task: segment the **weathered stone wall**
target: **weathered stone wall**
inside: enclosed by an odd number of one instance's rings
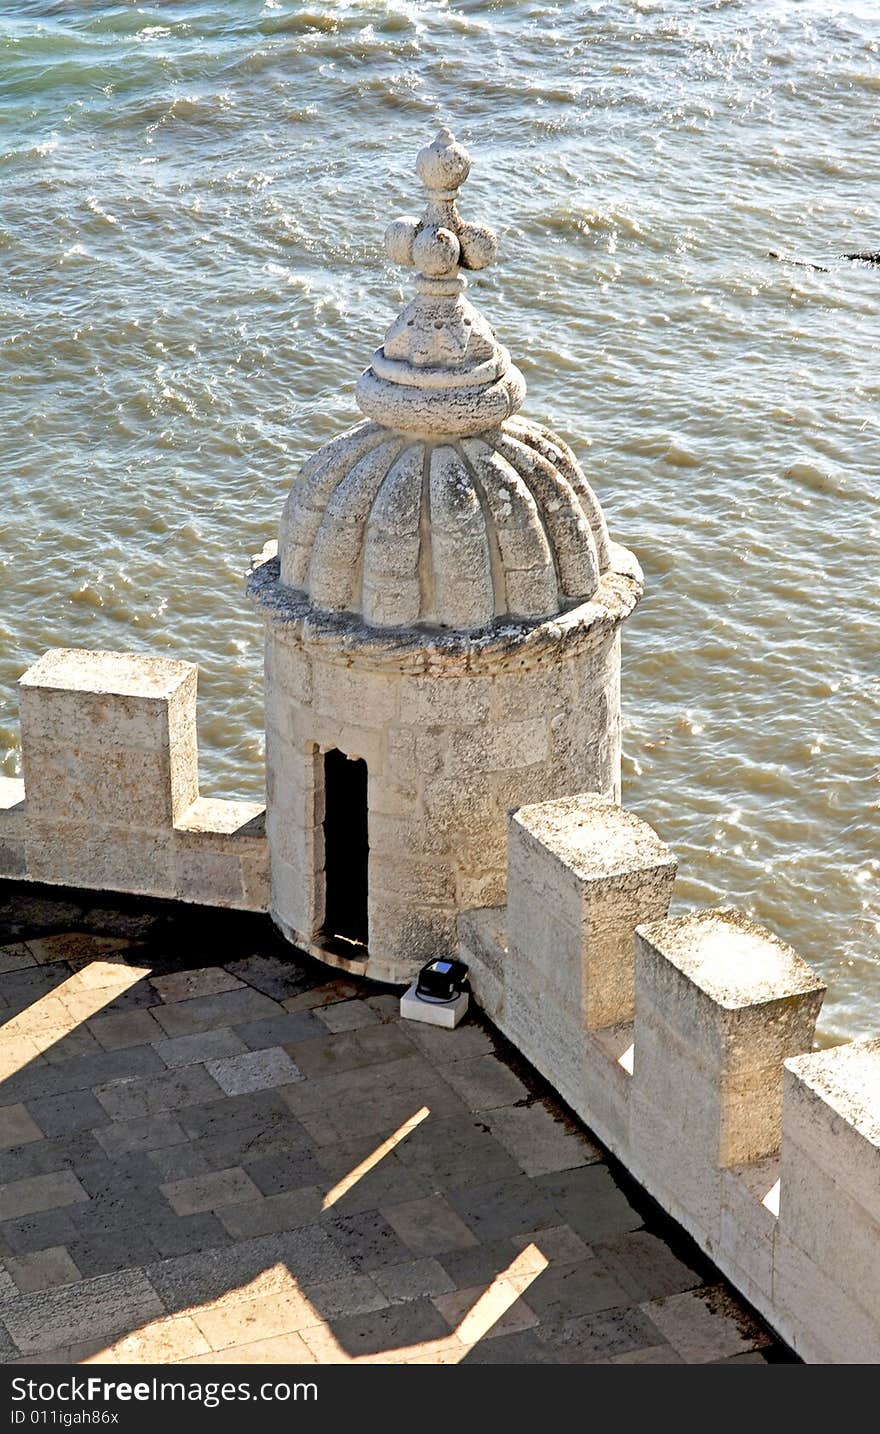
[[[460,919],[461,953],[470,966],[475,996],[501,1028],[670,1214],[681,1223],[742,1292],[807,1362],[880,1363],[880,1039],[810,1053],[824,986],[792,949],[739,913],[721,908],[666,918],[675,866],[671,853],[644,822],[593,794],[522,809],[510,819],[508,908],[467,913]]]
[[[466,671],[451,657],[447,669],[439,660],[430,673],[384,664],[305,642],[299,627],[268,625],[266,655],[267,816],[272,868],[273,914],[290,937],[303,945],[319,945],[323,917],[322,753],[333,747],[367,762],[369,822],[369,975],[391,981],[409,980],[426,960],[457,948],[456,919],[461,910],[504,901],[507,869],[507,815],[512,808],[587,787],[617,799],[620,779],[619,632],[614,628],[596,633],[596,640],[529,660],[514,642],[506,657],[481,664],[472,657]]]
[[[268,909],[268,866],[262,805],[199,797],[196,722],[197,668],[192,664],[137,655],[53,648],[21,678],[21,734],[24,780],[0,783],[0,876],[100,890],[115,890],[251,910]]]

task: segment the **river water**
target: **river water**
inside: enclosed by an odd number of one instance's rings
[[[836,258],[843,251],[880,247],[880,8],[865,3],[625,0],[551,4],[206,0],[136,5],[64,0],[7,0],[0,12],[0,564],[0,760],[6,775],[18,773],[16,677],[49,644],[147,650],[199,661],[203,790],[252,797],[261,791],[261,625],[242,597],[242,570],[275,530],[284,495],[305,455],[356,418],[352,385],[408,291],[379,250],[387,217],[419,207],[414,154],[444,121],[470,146],[474,165],[461,210],[498,228],[502,256],[471,288],[528,379],[527,415],[555,426],[579,451],[618,539],[635,548],[646,570],[648,595],[624,634],[625,802],[654,824],[682,860],[678,904],[733,901],[772,926],[822,971],[831,986],[821,1024],[825,1042],[880,1029],[880,486],[878,442],[880,270]],[[825,266],[825,272],[768,257],[768,250]]]

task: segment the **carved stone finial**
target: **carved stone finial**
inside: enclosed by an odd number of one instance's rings
[[[480,313],[462,296],[467,282],[462,270],[481,270],[496,258],[497,238],[489,227],[463,221],[457,211],[457,193],[470,171],[470,156],[446,127],[419,154],[415,165],[428,193],[423,217],[394,219],[385,232],[385,251],[393,261],[417,269],[416,296],[389,328],[383,345],[358,383],[356,399],[365,415],[394,430],[432,436],[477,434],[497,425],[522,407],[526,383]]]

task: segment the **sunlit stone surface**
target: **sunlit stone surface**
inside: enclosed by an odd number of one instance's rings
[[[367,421],[319,449],[293,483],[281,523],[278,555],[257,566],[249,585],[266,618],[267,825],[271,856],[272,914],[291,940],[336,962],[356,959],[372,977],[407,982],[431,956],[454,951],[459,912],[504,901],[506,880],[506,814],[513,807],[587,789],[620,797],[619,632],[641,595],[641,574],[633,555],[610,541],[601,508],[575,456],[560,437],[518,416],[526,383],[484,318],[465,298],[466,273],[495,259],[494,236],[460,217],[456,198],[470,168],[469,155],[444,129],[416,160],[428,196],[422,219],[393,221],[385,237],[389,256],[416,269],[416,296],[392,324],[356,390]],[[370,892],[361,952],[338,947],[324,883],[327,827],[323,754],[333,749],[367,762]]]

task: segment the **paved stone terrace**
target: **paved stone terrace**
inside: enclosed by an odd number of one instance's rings
[[[766,1363],[793,1359],[722,1283],[721,1277],[610,1162],[501,1038],[475,1016],[454,1033],[399,1021],[395,994],[342,978],[289,951],[262,919],[133,901],[99,904],[95,896],[6,884],[0,886],[0,1059],[5,1080],[0,1119],[0,1360],[11,1362],[323,1363],[355,1361],[420,1363]]]

